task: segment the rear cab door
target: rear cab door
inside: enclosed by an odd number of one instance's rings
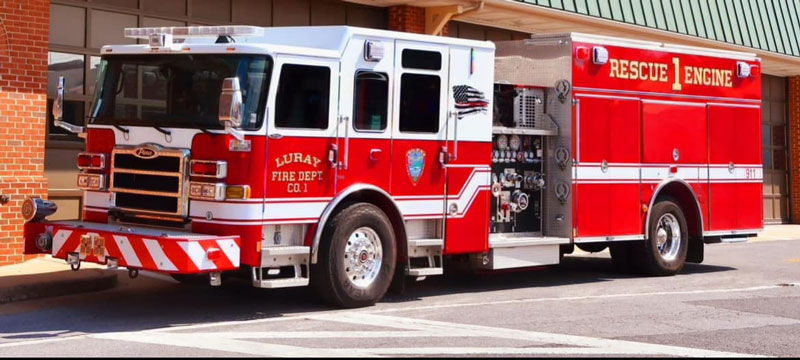
[[[449,53],[447,45],[395,40],[395,60],[392,115],[392,142],[391,193],[406,220],[421,219],[444,219],[445,169],[443,161],[446,152],[447,89],[448,83],[447,65]]]
[[[356,183],[366,183],[379,187],[388,193],[390,189],[391,157],[391,123],[389,114],[394,82],[394,48],[393,40],[374,37],[354,37],[348,44],[342,60],[339,113],[339,153],[341,161],[338,172],[337,192]]]

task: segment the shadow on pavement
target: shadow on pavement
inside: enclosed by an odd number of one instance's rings
[[[119,286],[112,290],[10,305],[25,305],[18,311],[9,311],[0,304],[0,345],[6,340],[19,339],[38,339],[75,334],[132,331],[211,322],[240,321],[286,316],[300,313],[335,310],[317,301],[312,288],[295,288],[271,290],[252,288],[247,280],[223,279],[223,287],[193,286],[148,279],[129,280],[121,272]],[[486,274],[448,274],[409,285],[404,294],[388,293],[383,303],[415,302],[431,296],[465,293],[478,293],[512,289],[553,287],[576,284],[604,282],[638,276],[614,272],[610,258],[567,256],[560,266],[538,269]],[[708,273],[735,270],[729,267],[688,264],[682,274]]]

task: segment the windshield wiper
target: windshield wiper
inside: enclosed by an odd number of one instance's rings
[[[115,127],[117,129],[125,134],[129,134],[130,130],[129,129],[115,123],[110,124]]]
[[[153,123],[153,128],[157,130],[163,134],[167,136],[171,136],[171,131],[169,130],[167,130]]]
[[[118,124],[113,121],[109,124],[126,135],[130,133],[129,129]],[[88,114],[85,118],[89,120],[89,123],[94,123],[96,117],[88,116]]]
[[[148,119],[152,125],[152,127],[166,136],[170,137],[171,135],[171,131],[169,130],[167,130],[159,126],[157,121],[156,120],[151,118],[152,119]]]
[[[200,131],[206,134],[213,134],[211,135],[215,134],[211,132],[207,128],[203,126],[198,124],[197,127]]]

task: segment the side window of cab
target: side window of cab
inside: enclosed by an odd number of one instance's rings
[[[327,129],[329,125],[329,107],[331,76],[331,71],[329,67],[308,65],[290,64],[284,64],[281,69],[275,104],[275,128],[312,129]]]

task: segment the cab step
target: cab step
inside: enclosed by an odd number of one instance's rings
[[[442,255],[444,240],[433,238],[424,238],[422,239],[412,239],[408,240],[408,276],[423,278],[427,276],[443,275],[442,259]]]
[[[281,278],[283,279],[262,280],[259,285],[253,285],[260,288],[265,288],[272,289],[276,288],[297,287],[307,286],[309,283],[309,278]]]
[[[309,283],[309,269],[310,247],[306,246],[269,246],[261,248],[261,267],[252,267],[252,286],[260,288],[278,288],[307,286]],[[292,272],[289,277],[285,276],[285,272]]]

